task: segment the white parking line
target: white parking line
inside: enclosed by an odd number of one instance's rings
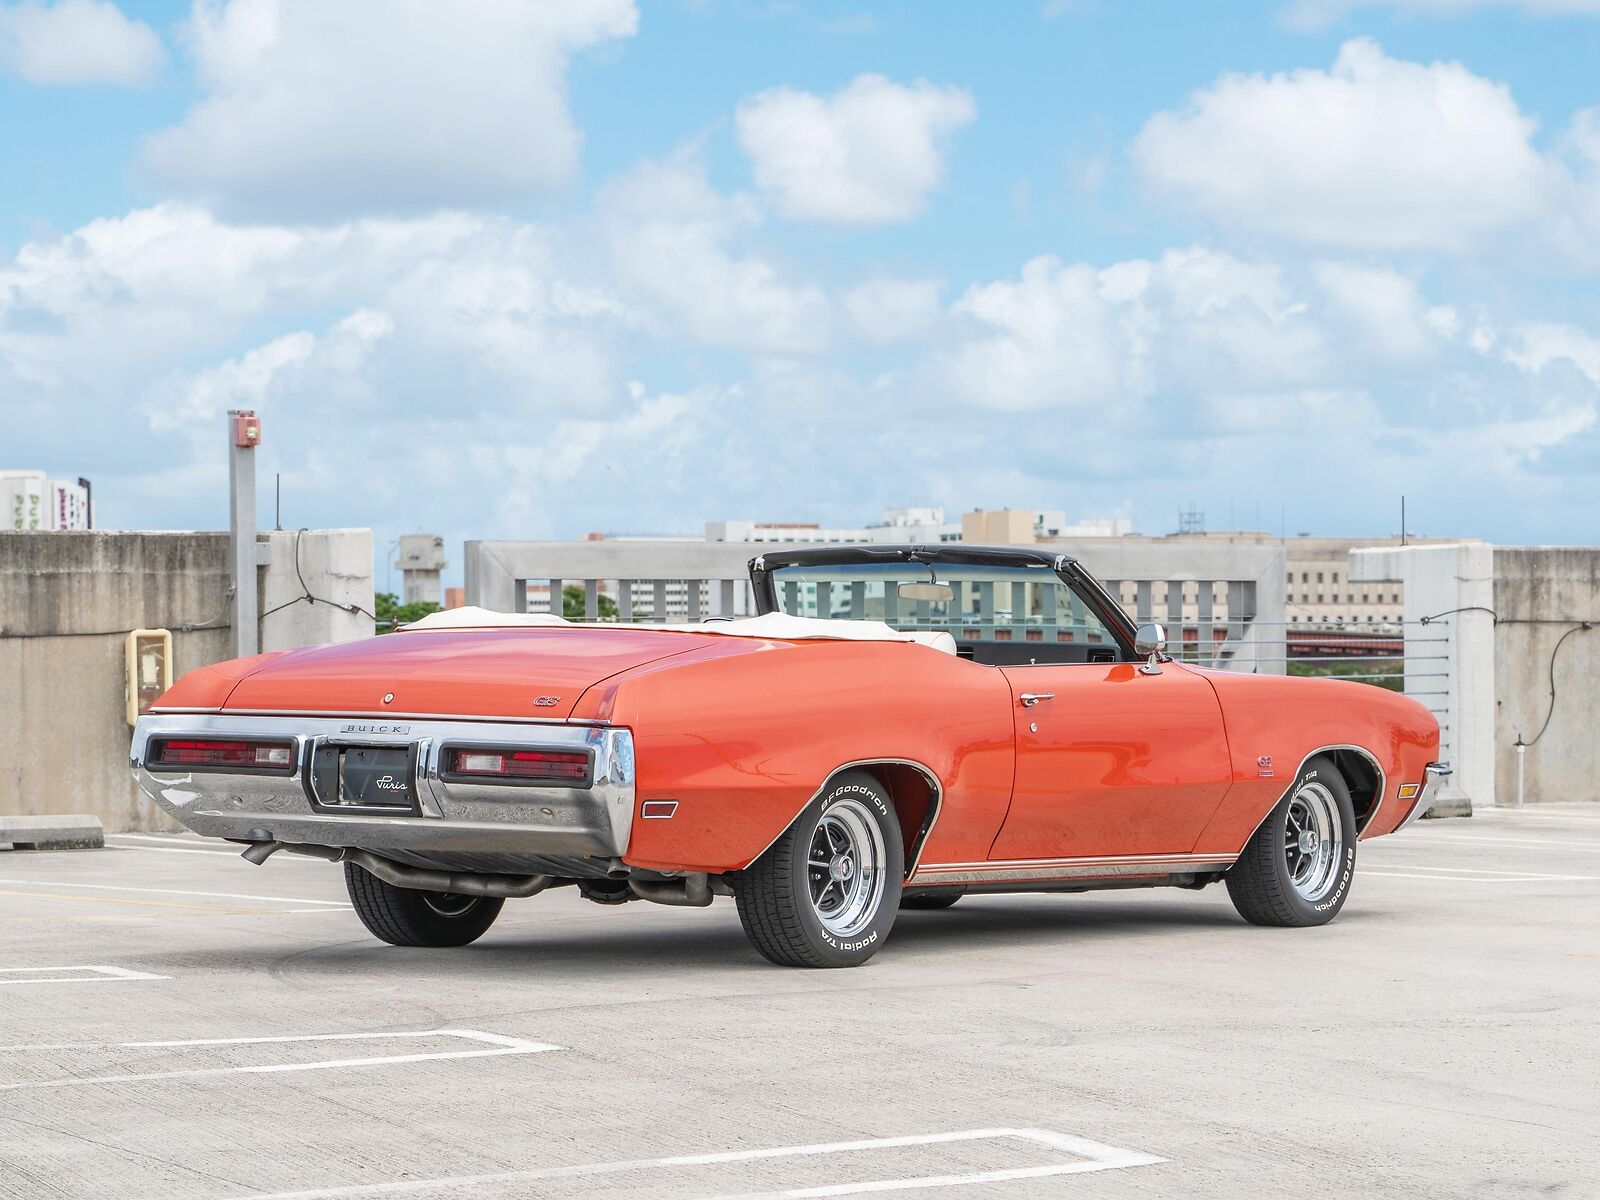
[[[67,1087],[84,1084],[121,1083],[173,1078],[235,1074],[284,1073],[326,1069],[381,1066],[409,1063],[541,1053],[562,1048],[558,1046],[472,1030],[441,1029],[420,1031],[382,1032],[144,1042],[65,1044],[2,1047],[8,1054],[36,1050],[88,1049],[148,1049],[384,1039],[452,1038],[491,1044],[489,1049],[450,1051],[363,1058],[349,1058],[301,1063],[280,1063],[180,1070],[150,1073],[71,1077],[48,1080],[0,1084],[0,1091]]]
[[[1451,834],[1423,835],[1408,834],[1402,844],[1424,843],[1433,846],[1438,846],[1462,843],[1530,847],[1559,852],[1574,850],[1589,852],[1600,852],[1600,842],[1573,841],[1557,836],[1542,838],[1522,838]]]
[[[997,1128],[833,1143],[719,1152],[496,1173],[252,1195],[246,1200],[341,1200],[348,1197],[397,1195],[481,1187],[487,1184],[516,1183],[791,1157],[795,1158],[925,1145],[1005,1139],[1020,1140],[1079,1157],[1077,1161],[963,1174],[872,1180],[726,1197],[721,1200],[775,1200],[780,1197],[816,1197],[926,1189],[1085,1173],[1163,1163],[1164,1158],[1043,1129]]]
[[[8,968],[0,968],[0,976],[10,975],[37,976],[42,973],[83,972],[92,973],[48,977],[0,978],[0,986],[14,985],[125,981],[169,980],[171,977],[104,965],[74,965],[70,966]]]
[[[143,894],[247,900],[345,908],[349,906],[347,901],[331,901],[300,897],[273,896],[156,888],[131,887],[119,885],[92,884],[76,881],[66,882],[13,878],[0,878],[0,884],[20,884],[26,886],[94,890]]]
[[[1514,873],[1483,871],[1474,872],[1464,868],[1424,868],[1412,867],[1408,870],[1389,870],[1368,867],[1361,869],[1360,874],[1364,876],[1428,880],[1436,882],[1465,883],[1590,882],[1600,880],[1600,876],[1545,874],[1528,872]],[[1437,873],[1442,871],[1461,872],[1448,874]]]
[[[215,841],[203,842],[192,839],[163,838],[150,835],[126,834],[107,834],[106,839],[106,848],[122,851],[132,851],[189,854],[202,854],[239,859],[244,847],[232,849],[220,848],[223,844]],[[284,863],[313,866],[320,865],[321,860],[290,854],[277,856],[274,866]],[[131,845],[123,844],[126,839],[139,843]]]

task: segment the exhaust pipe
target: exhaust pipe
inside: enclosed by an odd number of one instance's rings
[[[628,879],[628,887],[634,894],[642,899],[663,905],[699,907],[710,906],[713,898],[707,873],[691,873],[678,878],[643,880],[633,876]]]
[[[287,851],[336,863],[345,862],[352,863],[385,882],[405,889],[504,898],[520,898],[535,895],[552,885],[554,878],[548,875],[518,876],[434,871],[402,865],[364,850],[282,842],[268,839],[252,842],[241,856],[258,866],[277,851]]]

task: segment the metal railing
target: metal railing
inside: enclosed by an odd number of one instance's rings
[[[1454,739],[1449,685],[1452,674],[1452,631],[1448,620],[1388,622],[1372,627],[1322,625],[1318,623],[1267,623],[1284,631],[1274,650],[1260,646],[1256,651],[1264,663],[1278,664],[1284,673],[1338,678],[1399,691],[1429,708],[1441,725],[1441,758],[1449,761]],[[1209,660],[1194,640],[1180,639],[1169,629],[1169,649],[1179,660],[1226,667],[1226,656],[1214,653]],[[1292,647],[1295,642],[1321,642],[1323,653],[1294,653]],[[1378,642],[1398,642],[1395,650],[1373,651],[1367,647]]]

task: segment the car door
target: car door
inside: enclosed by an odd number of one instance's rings
[[[1209,681],[1173,662],[1162,664],[1160,674],[1143,674],[1133,662],[1002,666],[1011,689],[1016,736],[1016,764],[1012,800],[990,855],[992,861],[1176,854],[1190,852],[1229,787],[1231,770],[1221,708]]]

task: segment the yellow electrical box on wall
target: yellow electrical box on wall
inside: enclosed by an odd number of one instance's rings
[[[172,637],[169,629],[147,630],[130,631],[126,639],[126,720],[131,727],[172,684]]]

